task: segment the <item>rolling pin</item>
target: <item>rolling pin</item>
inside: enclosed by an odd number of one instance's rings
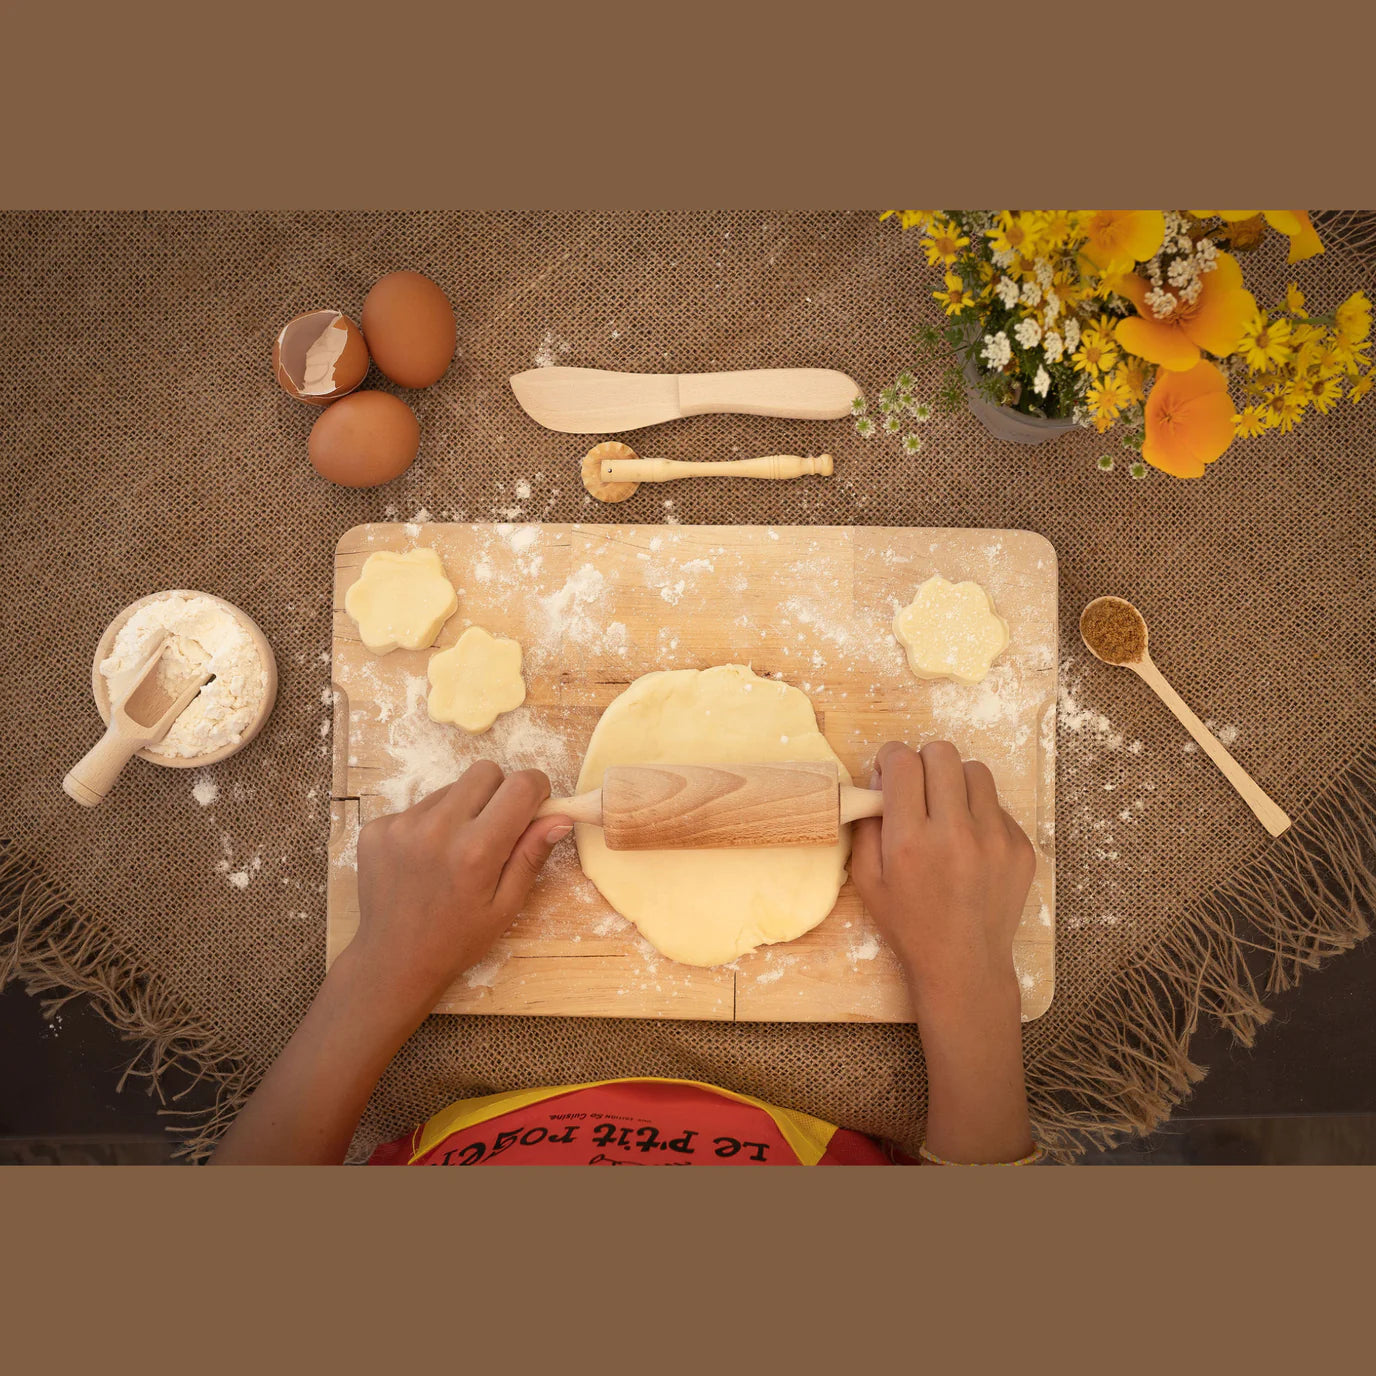
[[[606,769],[601,788],[568,798],[547,800],[536,816],[566,815],[576,822],[600,826],[610,850],[765,847],[835,844],[841,825],[863,818],[883,815],[883,794],[842,783],[834,763],[782,763],[738,765],[689,765],[657,764],[612,766]]]

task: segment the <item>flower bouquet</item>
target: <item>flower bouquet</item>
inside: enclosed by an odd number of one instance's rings
[[[957,355],[932,403],[916,400],[913,374],[904,373],[879,397],[877,420],[861,397],[855,407],[860,434],[901,433],[904,451],[916,454],[922,443],[912,426],[937,410],[991,404],[1049,429],[1091,426],[1100,433],[1122,426],[1124,445],[1141,453],[1130,471],[1144,477],[1147,464],[1180,478],[1196,478],[1235,441],[1274,429],[1287,433],[1311,412],[1324,413],[1344,399],[1357,403],[1372,386],[1369,346],[1371,303],[1359,290],[1328,314],[1310,313],[1297,283],[1290,283],[1283,300],[1264,309],[1246,287],[1238,256],[1256,249],[1271,231],[1288,236],[1291,264],[1324,251],[1305,211],[906,211],[893,211],[905,230],[916,229],[929,266],[940,272],[943,284],[933,292],[949,323],[919,331],[920,362],[949,346]],[[1111,470],[1111,455],[1098,462]]]

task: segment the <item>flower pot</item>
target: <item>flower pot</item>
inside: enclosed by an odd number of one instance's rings
[[[995,405],[984,398],[978,391],[979,372],[978,365],[973,358],[968,358],[963,365],[968,406],[970,410],[992,436],[1011,443],[1036,446],[1077,428],[1072,418],[1047,418],[1027,415],[1010,407]]]

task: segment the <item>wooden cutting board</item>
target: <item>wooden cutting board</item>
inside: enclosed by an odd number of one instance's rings
[[[334,585],[334,765],[328,894],[327,960],[332,962],[357,930],[356,841],[360,825],[442,786],[484,755],[507,768],[544,767],[557,794],[573,792],[586,743],[605,706],[638,676],[655,670],[741,663],[805,690],[830,743],[859,783],[866,784],[875,752],[885,741],[945,738],[992,767],[1004,803],[1038,845],[1039,862],[1014,950],[1026,1020],[1045,1012],[1054,989],[1055,712],[1057,693],[1057,560],[1049,541],[1031,532],[970,529],[696,526],[377,524],[355,527],[338,542]],[[484,963],[459,978],[436,1011],[765,1021],[911,1021],[900,971],[848,881],[828,919],[800,940],[762,949],[716,970],[684,966],[660,957],[585,879],[570,843],[553,857],[527,908]],[[428,720],[425,699],[427,651],[371,655],[343,609],[344,595],[370,553],[419,546],[436,549],[459,593],[459,607],[436,642],[446,648],[472,623],[519,641],[525,652],[526,704],[479,738]],[[983,584],[1010,626],[1010,647],[977,688],[915,679],[890,631],[893,613],[934,572]]]

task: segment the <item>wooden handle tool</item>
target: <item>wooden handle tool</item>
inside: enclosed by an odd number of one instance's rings
[[[94,807],[104,800],[128,760],[138,751],[162,740],[176,719],[191,702],[211,676],[208,672],[194,677],[171,702],[152,673],[161,659],[165,645],[163,640],[143,666],[134,672],[122,697],[117,701],[111,700],[109,722],[105,735],[69,772],[63,780],[64,791],[77,802],[88,807]]]
[[[605,771],[602,787],[570,798],[547,800],[536,816],[563,815],[602,828],[609,850],[765,847],[834,844],[842,826],[858,819],[883,815],[883,793],[842,784],[836,766],[825,762],[733,765],[691,765],[659,764],[612,766]]]
[[[631,497],[641,482],[661,483],[692,477],[746,478],[766,480],[787,480],[810,475],[832,476],[835,461],[829,453],[818,456],[775,455],[717,462],[677,461],[660,458],[639,458],[629,446],[616,440],[596,445],[585,457],[582,464],[582,476],[587,491],[599,501],[619,502]]]

